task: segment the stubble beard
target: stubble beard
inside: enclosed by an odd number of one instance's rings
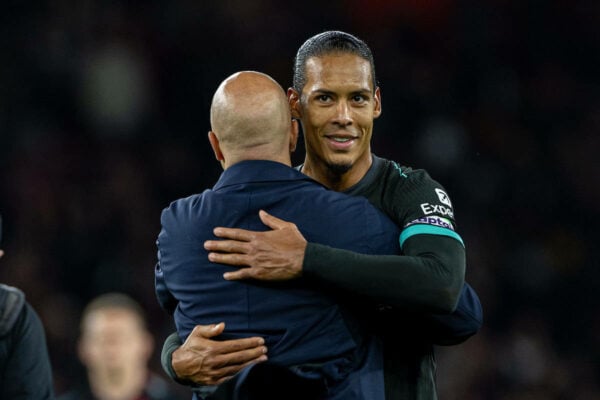
[[[352,163],[327,163],[327,168],[331,175],[341,176],[347,172],[352,168]]]
[[[353,165],[352,163],[344,162],[338,163],[334,163],[330,162],[326,164],[327,166],[327,172],[329,181],[335,186],[337,183],[341,182],[343,177],[346,173],[352,169]]]

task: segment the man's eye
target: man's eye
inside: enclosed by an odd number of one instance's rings
[[[330,96],[328,95],[323,95],[325,94],[317,96],[317,100],[324,102],[328,101],[330,100]]]
[[[352,98],[354,102],[363,102],[367,100],[365,96],[361,95],[356,95]]]

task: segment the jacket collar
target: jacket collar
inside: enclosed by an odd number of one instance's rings
[[[288,181],[299,180],[306,180],[315,182],[310,178],[296,170],[284,164],[278,162],[265,160],[246,160],[235,164],[226,169],[221,175],[213,189],[218,190],[225,187],[233,185],[262,182]]]

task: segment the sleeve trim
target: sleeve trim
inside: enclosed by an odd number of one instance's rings
[[[455,239],[461,243],[464,248],[464,243],[461,237],[457,233],[450,229],[441,227],[423,224],[413,225],[403,230],[400,236],[400,247],[402,248],[405,241],[409,238],[415,235],[424,234],[438,235],[451,237]]]

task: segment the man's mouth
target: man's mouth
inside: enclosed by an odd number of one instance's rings
[[[352,146],[356,139],[359,139],[355,136],[346,136],[330,135],[326,135],[325,137],[332,148],[336,150],[343,150],[347,149]]]

